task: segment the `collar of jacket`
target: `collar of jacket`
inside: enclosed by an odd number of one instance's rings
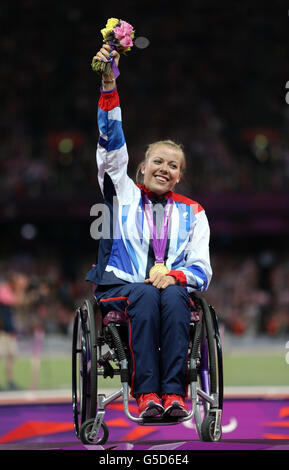
[[[172,191],[168,191],[168,192],[161,195],[158,195],[150,191],[143,185],[138,184],[137,186],[142,190],[140,191],[142,191],[147,194],[147,196],[151,199],[161,199],[165,198],[168,199],[171,195],[172,197]]]

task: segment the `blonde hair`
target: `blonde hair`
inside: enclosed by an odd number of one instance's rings
[[[144,160],[140,162],[137,168],[136,173],[136,183],[140,185],[143,181],[143,176],[141,172],[142,165],[146,163],[152,151],[156,146],[163,145],[171,146],[171,147],[183,154],[183,159],[181,163],[181,167],[180,169],[181,173],[181,177],[186,167],[186,158],[183,146],[170,139],[166,139],[168,140],[162,140],[154,142],[148,145],[147,150],[146,148],[145,156]]]

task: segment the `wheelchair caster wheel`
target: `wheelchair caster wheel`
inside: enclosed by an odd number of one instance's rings
[[[201,436],[203,441],[212,442],[216,442],[220,440],[221,438],[222,432],[220,427],[219,426],[215,432],[215,426],[216,418],[213,416],[209,415],[208,417],[207,415],[201,425]]]
[[[81,440],[83,444],[97,445],[106,443],[107,439],[108,439],[109,433],[107,425],[103,422],[101,423],[101,427],[97,436],[95,436],[91,435],[91,431],[92,431],[95,420],[96,419],[92,418],[83,423],[80,429],[80,440]]]

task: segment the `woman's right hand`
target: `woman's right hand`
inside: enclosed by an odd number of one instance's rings
[[[163,274],[159,272],[154,272],[151,277],[147,278],[144,282],[147,284],[149,283],[153,285],[155,287],[159,289],[164,289],[171,285],[176,285],[177,283],[176,278],[173,276],[167,274]]]
[[[119,63],[120,55],[117,51],[112,49],[110,45],[106,44],[103,44],[101,48],[96,54],[93,58],[93,62],[97,61],[110,62],[114,59],[117,67]],[[115,87],[115,78],[112,70],[107,74],[103,74],[102,76],[103,80],[103,89],[106,91]],[[108,83],[104,83],[105,82],[110,82]]]
[[[96,54],[93,58],[93,62],[95,61],[99,61],[110,62],[110,58],[113,57],[115,60],[117,67],[118,65],[120,56],[118,52],[117,51],[112,49],[110,45],[106,44],[103,44],[101,48]]]

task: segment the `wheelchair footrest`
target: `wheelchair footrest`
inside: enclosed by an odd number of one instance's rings
[[[161,416],[157,417],[145,417],[138,423],[141,425],[161,425],[161,424],[165,425],[176,424],[179,422],[183,421],[183,417],[166,417]]]

